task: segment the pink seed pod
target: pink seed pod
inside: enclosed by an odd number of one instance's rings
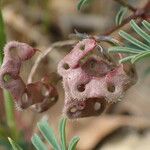
[[[4,60],[2,66],[0,70],[0,85],[1,87],[6,89],[10,92],[14,99],[16,104],[17,108],[21,109],[25,109],[31,106],[32,105],[34,105],[34,109],[38,112],[42,112],[45,111],[53,105],[55,104],[58,98],[58,94],[57,91],[53,85],[48,81],[52,80],[51,76],[50,78],[46,77],[46,81],[45,79],[43,79],[34,83],[31,83],[26,85],[20,76],[20,70],[22,62],[29,59],[34,55],[37,50],[33,48],[25,43],[15,42],[17,41],[14,41],[7,43],[4,49]]]
[[[58,94],[56,89],[53,85],[49,83],[50,79],[48,82],[46,80],[45,82],[45,77],[46,79],[47,80],[47,76],[44,77],[44,78],[40,79],[42,80],[34,83],[32,83],[27,85],[27,93],[29,100],[32,104],[31,105],[35,104],[33,108],[35,109],[35,111],[39,112],[43,112],[47,110],[57,102],[58,98]]]
[[[35,53],[35,52],[38,50],[34,48],[25,43],[23,43],[15,41],[13,41],[9,42],[9,43],[5,45],[4,50],[6,60],[8,58],[6,57],[11,58],[16,58],[18,57],[23,61],[30,59]]]
[[[105,59],[107,58],[103,56],[92,55],[83,62],[81,60],[91,51],[99,47],[97,43],[94,39],[85,39],[79,42],[73,49],[70,53],[65,56],[58,64],[58,72],[63,78],[63,84],[65,92],[65,103],[63,111],[70,119],[76,118],[94,116],[100,115],[104,111],[106,107],[109,103],[114,103],[121,100],[124,95],[126,90],[132,86],[137,81],[136,74],[134,67],[130,64],[121,64],[117,65],[116,63],[111,60]]]

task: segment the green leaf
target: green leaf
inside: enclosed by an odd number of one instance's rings
[[[119,59],[119,63],[124,63],[130,61],[131,61],[131,59],[135,56],[130,56],[123,58],[120,60]]]
[[[43,120],[45,121],[41,121],[38,123],[38,127],[41,132],[45,138],[49,143],[50,144],[52,145],[53,149],[58,150],[60,150],[61,149],[58,143],[53,130],[49,125],[47,121]]]
[[[13,149],[14,150],[24,150],[10,138],[8,136],[8,139]]]
[[[63,118],[60,120],[59,129],[61,141],[61,145],[62,147],[59,146],[54,134],[53,130],[52,129],[49,125],[47,121],[44,120],[39,122],[38,125],[38,127],[42,134],[48,142],[50,144],[51,144],[54,150],[67,150],[66,141],[66,136],[65,131],[66,123],[67,119],[65,118]],[[32,142],[34,146],[35,146],[37,150],[47,150],[47,149],[42,141],[41,141],[40,137],[37,137],[39,136],[35,134],[32,138]],[[77,137],[73,137],[73,138],[70,143],[68,149],[71,150],[76,150],[76,146],[78,141],[79,141],[79,138]]]
[[[6,150],[8,150],[12,149],[12,145],[11,147],[10,142],[7,142],[6,139],[2,140],[4,139],[0,139],[0,144],[3,148],[4,146]]]
[[[70,143],[69,144],[68,150],[76,150],[76,146],[79,140],[79,137],[73,137]]]
[[[6,42],[6,38],[4,26],[4,23],[1,10],[0,11],[0,64],[2,64],[3,60],[3,55],[4,57],[3,50],[4,46]],[[1,8],[0,7],[0,9],[1,9]]]
[[[121,7],[117,14],[115,19],[116,25],[120,25],[122,22],[125,16],[125,14],[126,14],[128,9],[125,7]]]
[[[145,20],[142,22],[142,23],[145,28],[149,31],[150,31],[150,23]]]
[[[17,139],[19,134],[18,133],[16,128],[16,124],[14,114],[14,107],[12,98],[10,94],[7,90],[3,90],[4,101],[5,103],[4,102],[6,117],[6,121],[8,126],[11,130],[11,134],[13,135],[13,138]],[[4,54],[3,51],[4,47],[6,43],[6,37],[4,24],[1,8],[1,6],[0,7],[0,66],[2,65],[3,61]],[[1,2],[0,4],[1,5]]]
[[[78,11],[79,10],[87,3],[91,1],[92,0],[79,0],[77,7]]]
[[[67,119],[66,118],[62,118],[60,121],[59,128],[60,136],[61,140],[62,150],[66,150],[66,135],[65,131],[66,123]]]
[[[115,46],[108,49],[109,52],[118,53],[126,53],[129,54],[127,53],[132,54],[138,54],[138,53],[142,51],[140,50],[138,50],[133,48],[127,47]]]
[[[141,36],[143,39],[149,43],[150,43],[150,36],[139,27],[134,20],[131,20],[130,23],[131,26],[137,34]],[[149,48],[149,50],[150,50],[150,49]]]
[[[142,49],[143,50],[147,50],[145,51],[150,50],[150,47],[149,46],[145,44],[133,37],[129,34],[123,31],[120,31],[119,33],[121,37],[122,37],[134,45]]]
[[[34,135],[31,140],[33,144],[37,150],[48,150],[45,145],[37,134],[34,134]]]
[[[136,33],[144,39],[145,43],[140,41],[134,37],[127,33],[123,31],[120,31],[119,33],[121,37],[122,37],[129,42],[130,45],[126,46],[122,47],[124,46],[116,46],[109,48],[109,52],[118,53],[123,53],[130,54],[130,55],[126,57],[121,59],[119,62],[121,63],[125,62],[130,61],[133,63],[137,62],[137,61],[142,59],[148,56],[150,56],[150,46],[148,45],[149,43],[150,45],[150,35],[144,31],[144,30],[140,28],[134,20],[131,20],[130,23],[130,25]],[[150,23],[144,20],[142,23],[145,28],[150,31]],[[148,44],[146,43],[148,42]]]
[[[150,56],[150,51],[148,52],[146,52],[140,53],[134,56],[131,60],[132,63],[134,63],[140,60],[141,59],[145,58],[146,57]]]

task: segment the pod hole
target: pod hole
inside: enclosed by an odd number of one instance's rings
[[[107,86],[107,90],[112,93],[115,91],[115,87],[113,83],[109,83]]]
[[[81,44],[80,46],[80,50],[83,50],[81,51],[85,50],[85,44]]]
[[[68,64],[66,62],[63,66],[64,69],[67,70],[70,68]]]
[[[85,107],[85,102],[80,102],[77,106],[79,110],[83,110]]]
[[[76,107],[72,107],[70,110],[71,113],[75,113],[77,110],[77,108]]]
[[[94,106],[94,110],[97,111],[101,109],[101,103],[97,102],[95,102]]]
[[[51,96],[51,101],[55,101],[56,99],[57,98],[53,96],[52,98]]]
[[[12,79],[11,75],[7,73],[7,74],[4,75],[3,78],[5,82],[10,82]]]
[[[89,64],[89,67],[92,69],[94,69],[97,62],[96,60],[91,60]]]
[[[85,84],[81,84],[77,86],[78,91],[81,92],[85,91]]]
[[[27,93],[24,93],[22,96],[22,101],[23,103],[27,103],[28,101],[28,97]]]
[[[42,86],[41,92],[43,96],[48,96],[49,94],[49,92],[45,86]]]

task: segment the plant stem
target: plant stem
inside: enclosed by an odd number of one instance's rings
[[[4,25],[2,15],[1,9],[0,11],[0,66],[2,64],[4,55],[2,49],[3,51],[3,48],[6,42],[6,36],[4,30]]]
[[[102,35],[106,35],[106,36],[111,34],[119,29],[128,23],[133,19],[135,19],[141,16],[143,14],[133,14],[131,15],[125,19],[124,20],[120,25],[116,26],[114,26],[109,30]]]
[[[3,90],[4,101],[5,107],[6,118],[7,124],[10,129],[11,133],[14,139],[15,137],[16,139],[17,134],[16,125],[14,113],[14,107],[13,103],[12,98],[9,92],[5,90]],[[3,51],[4,46],[6,42],[6,36],[5,32],[3,19],[1,9],[0,7],[0,65],[2,65],[3,61],[4,54]]]
[[[142,18],[142,19],[149,18],[150,18],[149,12],[150,6],[150,0],[148,1],[142,9],[141,8],[139,9],[133,7],[124,1],[122,0],[113,0],[123,5],[124,6],[128,7],[128,8],[134,12],[134,13],[125,19],[124,20],[120,25],[111,27],[110,30],[106,31],[108,32],[103,33],[103,35],[107,35],[106,36],[111,34],[119,29],[125,25],[133,19]]]
[[[14,113],[14,107],[11,95],[10,94],[7,90],[3,90],[4,99],[5,101],[4,102],[5,106],[5,110],[7,122],[8,127],[11,129],[12,135],[13,137],[17,137],[15,136],[16,134],[16,125]]]
[[[130,4],[123,0],[113,0],[115,1],[123,6],[128,8],[130,10],[134,12],[136,12],[137,9],[130,5]]]

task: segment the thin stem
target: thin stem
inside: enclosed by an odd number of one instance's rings
[[[11,130],[12,137],[16,138],[17,134],[16,125],[14,113],[14,107],[11,95],[10,94],[7,90],[3,90],[3,93],[5,101],[4,100],[5,104],[4,102],[5,106],[5,110],[6,114],[7,124],[8,126]]]
[[[130,5],[130,4],[123,0],[113,0],[115,1],[123,6],[128,8],[130,10],[134,12],[136,12],[137,9]]]
[[[124,1],[122,0],[113,0],[123,5],[124,7],[126,4],[126,7],[130,8],[131,11],[131,8],[134,13],[125,19],[124,20],[120,25],[116,26],[114,26],[109,30],[102,35],[109,35],[116,31],[125,25],[133,19],[140,18],[144,19],[142,18],[147,17],[148,19],[149,15],[148,13],[150,5],[150,0],[148,1],[142,9],[138,9],[133,7]]]
[[[4,90],[3,91],[4,99],[5,103],[4,101],[5,106],[6,118],[7,124],[11,131],[12,136],[13,136],[15,139],[17,134],[16,125],[14,113],[14,107],[13,103],[12,98],[8,91]],[[5,32],[3,19],[1,9],[0,10],[0,65],[2,65],[3,61],[4,54],[3,51],[4,46],[6,42],[6,36]]]
[[[133,19],[135,19],[139,17],[142,17],[143,13],[143,11],[140,12],[140,11],[137,13],[135,13],[131,15],[125,19],[124,20],[120,25],[116,26],[114,26],[109,30],[102,35],[109,35],[116,31],[128,23]]]
[[[0,65],[1,65],[3,61],[3,57],[4,55],[2,49],[3,51],[3,46],[4,46],[6,42],[6,38],[4,30],[4,25],[2,15],[2,13],[0,9]]]
[[[53,50],[56,48],[61,47],[62,47],[75,44],[76,40],[69,40],[65,41],[59,41],[54,43],[40,55],[39,55],[34,64],[32,68],[31,67],[31,72],[29,74],[28,79],[28,83],[29,83],[33,82],[33,78],[35,73],[36,73],[37,70],[39,65],[44,58]]]

